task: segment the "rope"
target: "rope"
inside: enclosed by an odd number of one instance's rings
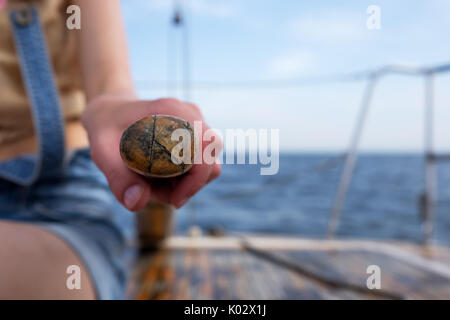
[[[409,297],[403,294],[389,291],[383,289],[371,290],[366,287],[357,285],[349,282],[338,280],[323,276],[304,267],[300,263],[296,262],[294,263],[264,250],[258,249],[250,245],[250,244],[244,235],[232,233],[234,236],[238,238],[243,249],[249,253],[254,255],[271,263],[278,265],[284,269],[288,269],[307,278],[313,282],[337,290],[342,289],[386,299],[397,300],[405,300]]]
[[[450,71],[450,63],[447,63],[429,67],[415,67],[400,65],[389,65],[374,69],[350,73],[345,73],[289,79],[277,79],[257,80],[241,81],[237,80],[229,81],[198,81],[191,84],[191,88],[199,90],[224,89],[237,89],[241,90],[258,89],[274,89],[293,88],[301,86],[318,85],[347,82],[358,82],[377,76],[393,74],[409,76],[422,76],[430,74],[444,73]],[[162,83],[158,81],[138,80],[136,83],[137,87],[148,88],[165,88],[168,86],[174,88],[178,87],[177,82],[167,83]]]

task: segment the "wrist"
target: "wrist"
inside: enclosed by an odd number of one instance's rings
[[[137,100],[138,98],[135,92],[130,90],[125,91],[110,93],[103,93],[95,96],[90,99],[89,99],[87,104],[86,109],[98,106],[102,106],[106,104],[109,105],[113,102],[132,101]]]
[[[98,127],[99,119],[106,118],[110,117],[107,115],[115,114],[117,107],[131,101],[136,101],[137,97],[134,92],[128,91],[130,92],[124,92],[106,93],[98,95],[90,99],[87,104],[81,116],[81,121],[88,134],[90,133],[91,129]]]

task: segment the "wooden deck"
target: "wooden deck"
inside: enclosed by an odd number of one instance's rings
[[[443,247],[423,247],[405,243],[395,243],[354,240],[319,240],[296,238],[247,235],[239,236],[189,238],[185,237],[170,237],[160,249],[142,256],[135,271],[129,290],[129,297],[139,299],[450,299],[450,249]],[[381,270],[381,289],[367,290],[366,280],[370,275],[366,273],[368,265],[378,265]]]

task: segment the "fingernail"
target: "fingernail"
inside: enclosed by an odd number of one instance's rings
[[[129,209],[133,208],[135,205],[139,200],[142,195],[143,191],[143,188],[138,184],[137,184],[130,187],[125,191],[124,196],[124,202],[125,206]]]

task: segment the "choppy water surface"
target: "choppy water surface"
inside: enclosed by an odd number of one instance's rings
[[[332,154],[282,154],[280,158],[280,172],[273,176],[261,176],[257,165],[224,165],[222,176],[198,194],[195,199],[178,212],[176,218],[176,228],[178,232],[185,232],[194,219],[196,224],[203,228],[220,227],[226,230],[260,232],[274,234],[286,234],[322,238],[325,234],[342,167],[342,161],[327,169],[313,170],[315,165],[333,156]],[[343,208],[338,236],[347,237],[395,239],[421,241],[421,221],[418,208],[418,197],[424,188],[423,158],[420,154],[414,155],[364,154],[359,156],[357,165],[350,189]],[[436,215],[435,240],[440,243],[450,244],[450,166],[443,164],[438,169],[439,200]]]

